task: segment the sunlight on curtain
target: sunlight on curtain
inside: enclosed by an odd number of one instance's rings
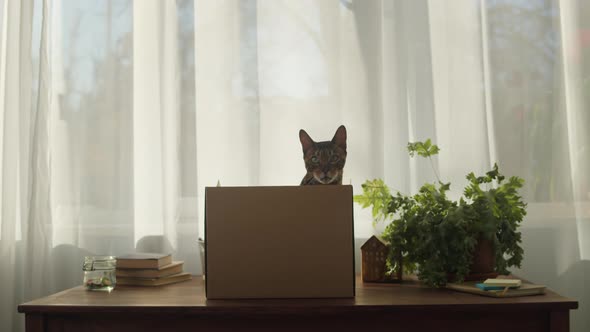
[[[62,0],[54,2],[54,17],[60,17],[54,31],[55,54],[53,64],[55,74],[53,94],[56,101],[52,128],[54,155],[52,196],[54,211],[54,246],[77,261],[89,253],[118,255],[136,250],[175,252],[175,259],[185,260],[185,270],[198,273],[197,235],[195,193],[195,162],[193,32],[193,1],[93,1]],[[73,276],[78,266],[67,265]]]
[[[51,76],[48,62],[51,52],[49,45],[50,8],[47,2],[41,2],[42,17],[47,18],[39,32],[39,45],[33,40],[34,27],[33,23],[34,1],[8,1],[3,3],[1,60],[0,77],[0,147],[1,182],[2,186],[0,205],[1,215],[0,256],[0,296],[3,300],[0,304],[0,328],[10,330],[20,330],[25,326],[15,310],[16,305],[24,300],[42,296],[55,289],[51,269],[51,236],[50,171],[50,150],[49,129]],[[32,54],[37,56],[37,68],[45,79],[33,80],[33,65]]]
[[[523,246],[526,252],[522,268],[517,273],[545,283],[562,293],[578,299],[581,305],[589,301],[587,284],[585,280],[590,272],[584,240],[590,236],[586,225],[590,222],[590,209],[588,191],[590,180],[584,171],[590,168],[587,152],[590,142],[588,131],[590,120],[584,107],[585,102],[583,78],[588,76],[587,67],[581,59],[588,58],[587,46],[583,46],[584,27],[582,23],[588,15],[588,5],[582,1],[531,1],[527,2],[501,1],[486,1],[486,9],[489,52],[489,62],[494,124],[496,133],[498,159],[508,174],[517,174],[526,180],[524,193],[528,203],[528,215],[523,225]],[[583,312],[573,312],[572,317],[572,331],[588,330],[590,323]]]
[[[163,234],[171,243],[163,251],[170,251],[177,246],[175,228],[178,216],[179,182],[178,149],[179,127],[179,78],[178,57],[176,52],[163,52],[159,50],[177,50],[177,17],[175,2],[138,2],[134,4],[133,77],[133,144],[134,232],[135,241],[154,234]]]
[[[53,253],[67,259],[58,262],[61,285],[74,285],[79,283],[79,263],[86,254],[120,254],[134,249],[133,208],[133,116],[132,1],[82,1],[60,0],[53,1],[52,50],[52,116],[51,120],[52,172],[51,194],[53,215]]]
[[[441,175],[455,187],[455,194],[463,194],[457,191],[467,185],[465,176],[470,169],[480,174],[489,170],[495,161],[490,159],[489,137],[493,138],[494,133],[488,133],[485,100],[487,92],[485,88],[481,27],[481,9],[477,2],[456,1],[450,2],[431,1],[428,7],[430,43],[430,51],[432,63],[433,96],[434,94],[433,112],[436,129],[436,141],[443,150],[438,159]],[[461,160],[460,166],[456,161]]]
[[[588,127],[590,116],[587,109],[588,87],[588,60],[582,55],[587,54],[588,43],[587,38],[588,31],[583,22],[587,17],[579,14],[586,14],[590,12],[590,6],[584,3],[561,1],[561,22],[562,46],[564,99],[563,110],[566,115],[567,141],[570,165],[570,173],[573,195],[574,209],[576,217],[581,259],[590,260],[590,240],[588,236],[590,232],[590,187],[590,177],[588,173],[590,162],[589,144],[590,140],[590,131]]]

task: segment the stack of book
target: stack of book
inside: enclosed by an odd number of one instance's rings
[[[545,293],[546,286],[542,285],[538,285],[523,282],[519,279],[497,278],[493,278],[480,282],[448,283],[447,288],[458,291],[492,297],[514,297],[534,295],[541,295]]]
[[[183,261],[173,261],[171,254],[141,253],[135,253],[117,257],[116,278],[116,284],[121,285],[146,286],[159,286],[183,281],[192,279],[190,273],[183,272]]]

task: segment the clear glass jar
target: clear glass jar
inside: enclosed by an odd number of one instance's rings
[[[115,288],[116,282],[116,257],[112,256],[86,256],[84,262],[83,268],[84,274],[84,286],[87,290],[100,291],[105,291],[110,292]]]
[[[206,274],[205,255],[205,242],[202,238],[198,238],[198,242],[200,255],[201,264],[203,279],[204,279]]]

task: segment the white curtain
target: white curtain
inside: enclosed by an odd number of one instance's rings
[[[590,69],[590,4],[580,0],[459,0],[455,1],[419,0],[108,0],[0,0],[0,113],[1,219],[0,231],[0,330],[22,330],[22,319],[16,312],[16,304],[80,284],[82,257],[89,254],[120,254],[135,250],[170,251],[191,273],[201,273],[196,239],[203,234],[203,192],[207,185],[297,185],[305,173],[297,132],[302,127],[316,140],[329,140],[340,123],[348,128],[348,156],[343,183],[352,183],[357,192],[364,180],[381,176],[393,188],[409,194],[434,177],[428,162],[408,158],[405,148],[407,142],[432,138],[442,149],[434,164],[442,179],[452,182],[453,195],[459,197],[467,172],[484,173],[497,161],[503,173],[524,177],[528,215],[522,227],[525,260],[516,273],[580,301],[580,309],[572,313],[572,332],[589,330],[590,290],[585,277],[590,274],[590,127],[588,76]],[[359,243],[382,228],[373,229],[369,212],[356,207],[354,228]]]
[[[0,58],[0,103],[1,107],[0,126],[0,160],[2,192],[0,200],[1,221],[0,228],[0,282],[4,284],[0,289],[0,296],[2,300],[0,315],[3,330],[17,329],[23,324],[16,319],[16,304],[24,299],[38,297],[46,294],[51,289],[52,275],[47,274],[51,261],[52,240],[47,231],[51,229],[50,176],[49,130],[50,88],[50,75],[45,75],[40,79],[33,79],[34,66],[30,59],[33,52],[38,56],[37,71],[48,74],[48,52],[47,43],[49,31],[45,28],[46,20],[39,34],[38,47],[32,47],[33,13],[33,1],[0,1],[2,34]],[[44,15],[49,21],[49,15]]]

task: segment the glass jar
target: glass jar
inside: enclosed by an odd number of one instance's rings
[[[84,286],[87,290],[100,291],[105,291],[110,292],[115,288],[116,282],[116,258],[113,256],[86,256],[84,262],[83,268],[84,274]]]
[[[206,272],[205,257],[205,242],[202,238],[198,238],[199,251],[200,255],[201,264],[203,279],[205,279]]]

